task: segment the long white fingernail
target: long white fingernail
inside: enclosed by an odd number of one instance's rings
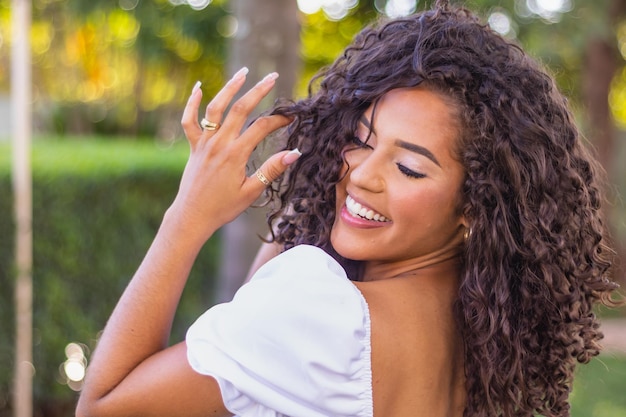
[[[297,147],[288,153],[282,158],[282,162],[286,165],[289,165],[293,163],[298,159],[299,159],[302,154]]]
[[[194,93],[201,87],[202,83],[201,81],[197,81],[194,86],[192,90],[192,94]]]
[[[244,66],[234,74],[232,78],[233,80],[237,80],[243,78],[248,74],[249,70],[248,68]]]
[[[276,80],[279,76],[280,75],[276,72],[273,72],[268,74],[263,78],[262,82],[266,83],[269,82]]]

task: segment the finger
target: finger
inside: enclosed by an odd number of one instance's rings
[[[290,151],[283,151],[276,154],[267,159],[255,173],[248,178],[244,186],[249,188],[248,191],[255,195],[259,194],[275,180],[279,178],[284,173],[288,167],[296,161],[301,155],[300,151],[297,148]]]
[[[274,72],[269,74],[247,92],[232,105],[222,125],[222,129],[226,130],[231,133],[238,134],[242,129],[251,113],[255,108],[267,95],[275,85],[275,82],[279,74]]]
[[[233,75],[233,76],[226,84],[214,97],[207,106],[205,112],[205,118],[212,123],[221,123],[224,112],[244,83],[248,72],[249,71],[247,67],[243,67]]]
[[[272,115],[270,116],[264,116],[257,119],[245,130],[237,140],[237,145],[242,152],[249,155],[258,145],[262,141],[271,133],[279,129],[288,125],[294,119],[281,115]]]
[[[184,109],[181,123],[184,132],[186,136],[191,143],[195,143],[201,134],[202,132],[197,120],[198,111],[202,96],[201,83],[199,80],[194,86],[191,94]]]

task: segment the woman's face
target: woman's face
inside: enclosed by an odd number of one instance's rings
[[[380,99],[372,118],[372,106],[365,112],[355,133],[355,145],[345,152],[347,174],[337,186],[337,213],[331,234],[332,245],[339,254],[353,260],[392,262],[411,260],[429,262],[448,255],[451,251],[457,252],[465,229],[465,220],[460,211],[460,189],[464,176],[463,166],[453,157],[458,133],[458,121],[453,117],[454,111],[442,97],[421,87],[391,90]]]

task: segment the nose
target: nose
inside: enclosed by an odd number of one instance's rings
[[[378,156],[375,150],[357,149],[346,153],[346,161],[349,166],[349,170],[348,174],[351,183],[363,189],[373,192],[383,192],[385,183],[383,176],[384,165]]]

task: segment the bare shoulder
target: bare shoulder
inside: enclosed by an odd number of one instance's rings
[[[428,286],[410,279],[391,279],[382,281],[355,283],[367,302],[371,320],[372,366],[374,405],[375,415],[456,417],[462,415],[465,399],[462,340],[456,326],[452,311],[453,296],[431,291]]]
[[[259,268],[282,252],[282,245],[275,243],[262,243],[250,267],[245,282],[249,281],[250,279]]]

